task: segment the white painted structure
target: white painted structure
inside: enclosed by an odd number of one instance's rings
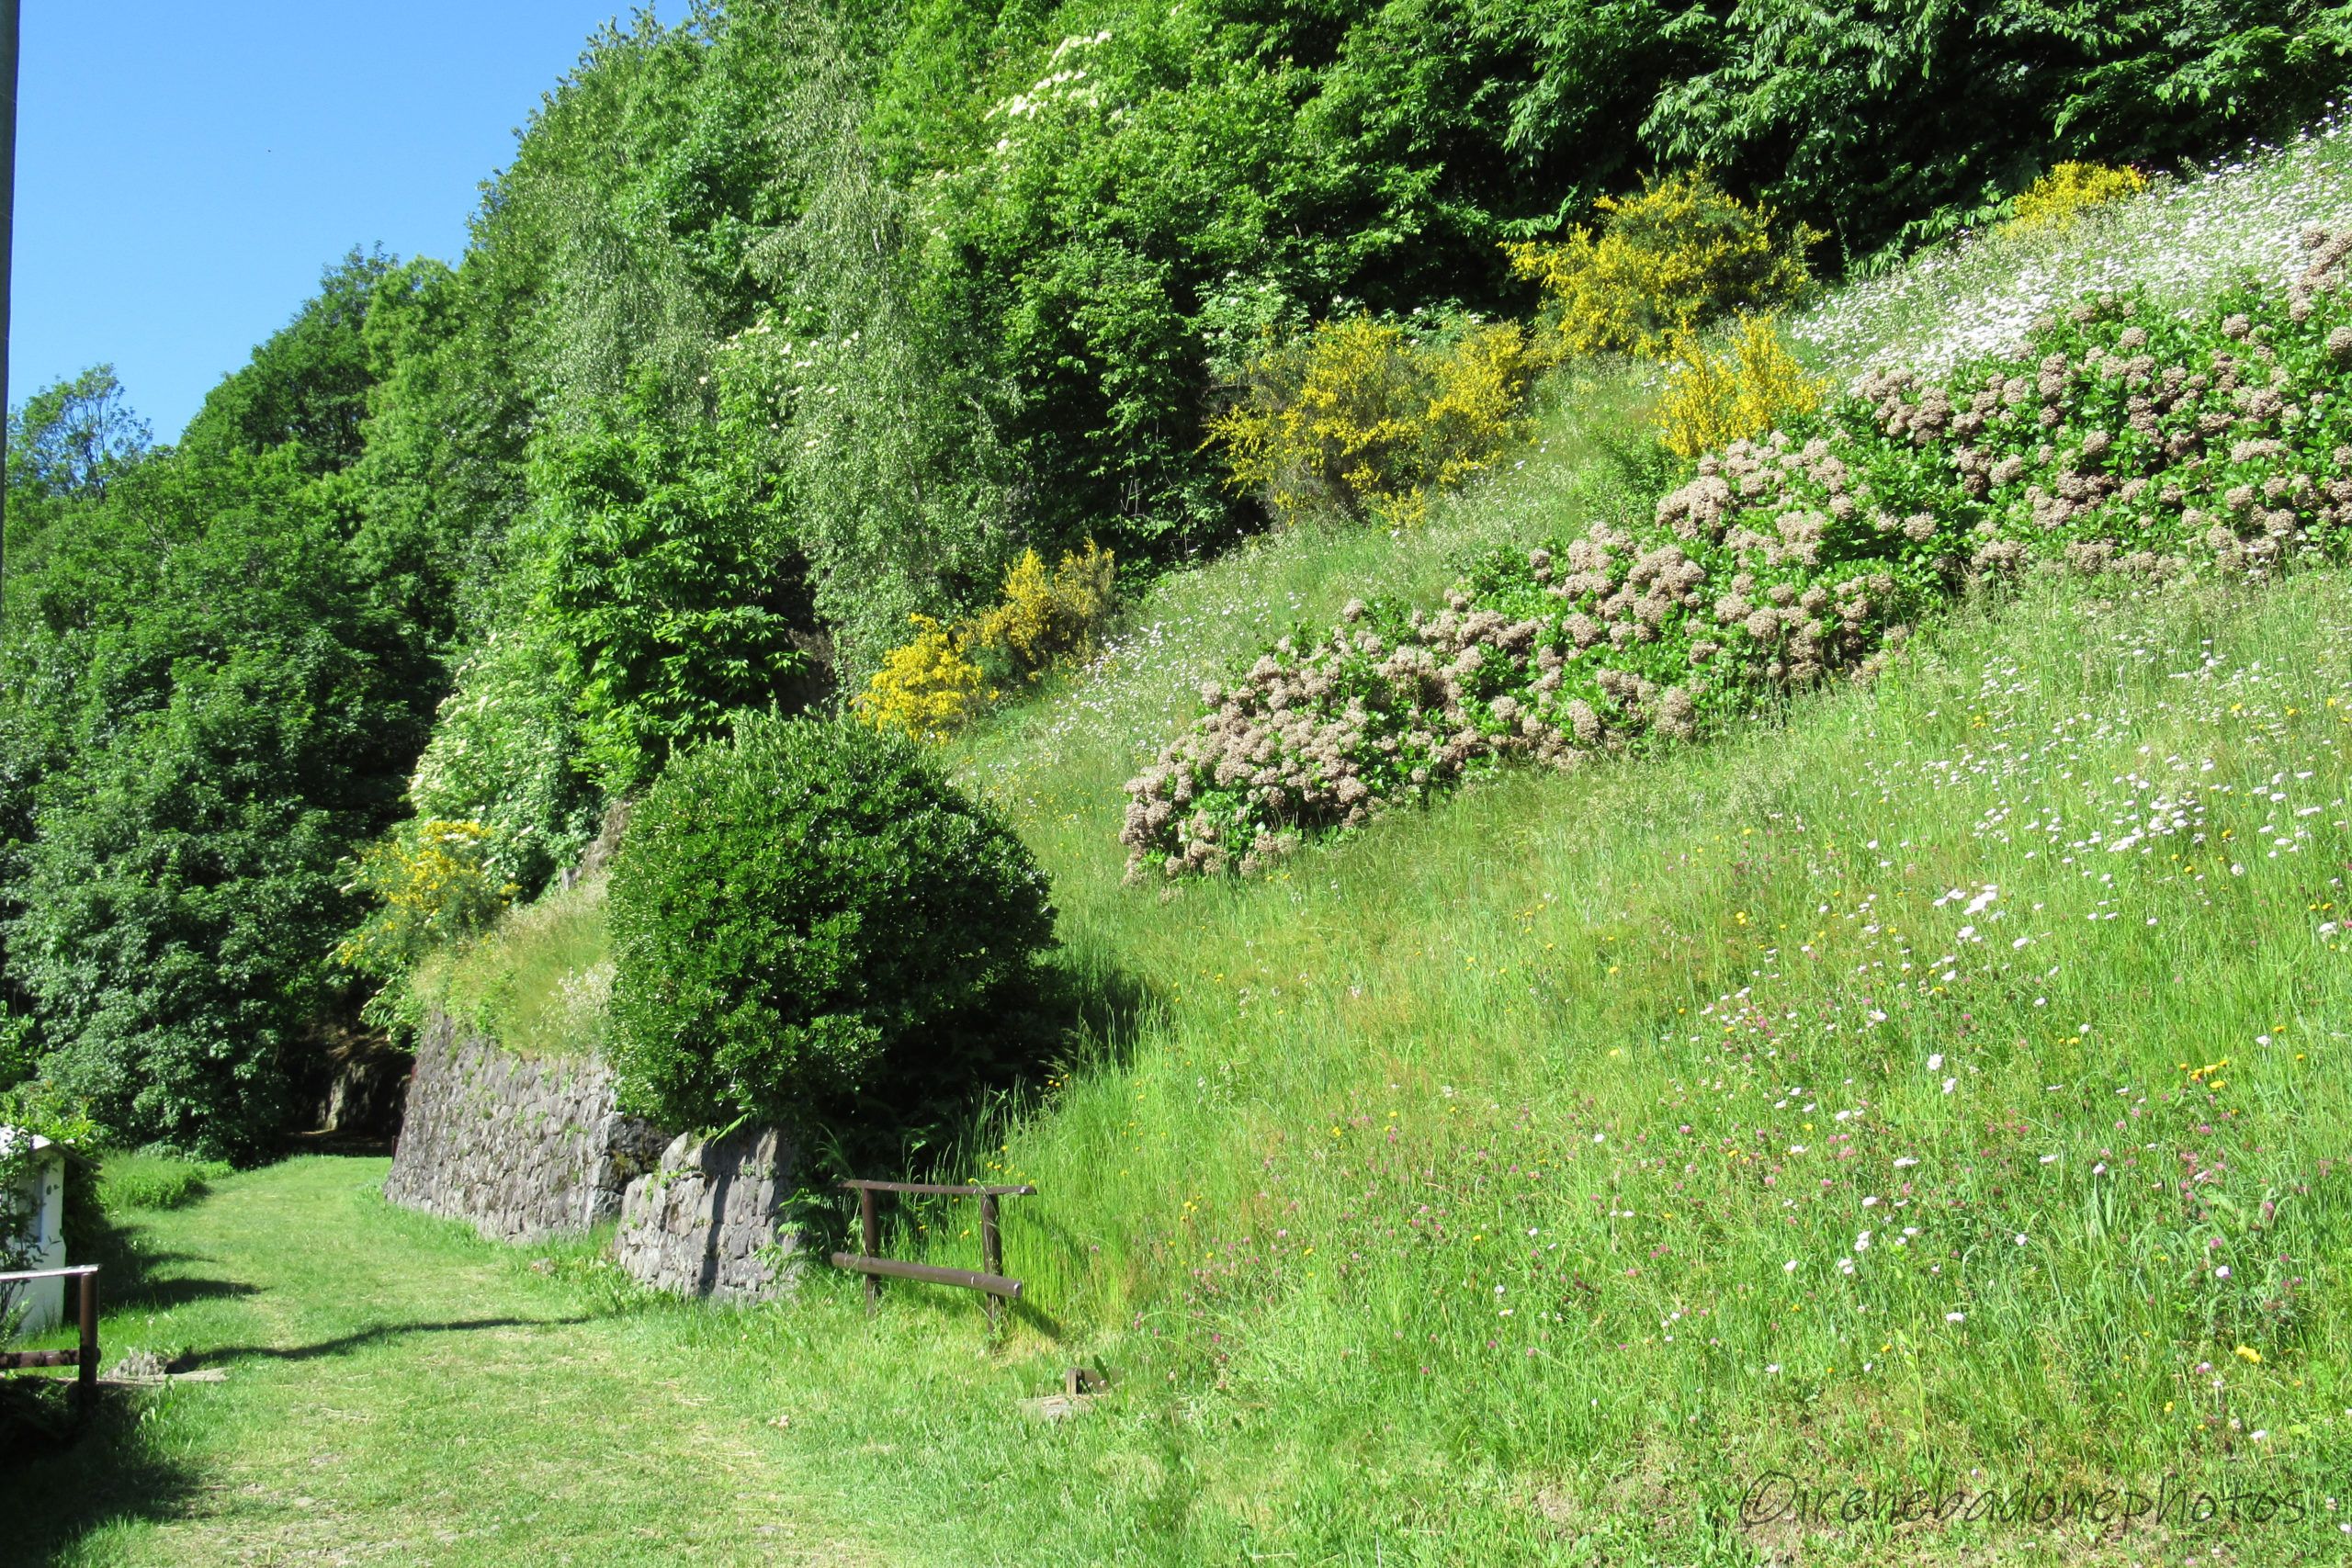
[[[67,1263],[62,1232],[65,1154],[45,1138],[31,1135],[32,1168],[0,1205],[0,1218],[13,1218],[19,1211],[29,1214],[25,1235],[5,1236],[6,1260],[0,1268],[28,1269],[59,1269]],[[51,1279],[0,1285],[0,1327],[6,1327],[21,1308],[23,1320],[13,1326],[26,1336],[41,1332],[64,1320],[65,1280]],[[16,1129],[0,1127],[0,1153],[14,1153],[27,1134]]]

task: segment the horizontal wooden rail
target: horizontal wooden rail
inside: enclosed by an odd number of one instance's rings
[[[54,1278],[76,1278],[97,1274],[98,1265],[79,1265],[53,1269],[7,1272],[0,1272],[0,1284],[21,1282]]]
[[[1000,1300],[1021,1300],[1023,1282],[1004,1275],[999,1207],[1001,1198],[1035,1193],[1032,1185],[935,1184],[850,1179],[840,1181],[840,1189],[857,1194],[864,1256],[837,1251],[830,1256],[832,1266],[863,1273],[868,1314],[879,1309],[879,1277],[891,1277],[985,1292],[991,1337],[999,1325]],[[982,1270],[902,1262],[882,1258],[876,1197],[883,1193],[978,1198]]]
[[[46,1367],[74,1367],[76,1371],[74,1403],[78,1413],[86,1416],[96,1392],[99,1363],[97,1265],[82,1265],[53,1269],[0,1273],[0,1285],[10,1285],[49,1279],[74,1279],[79,1347],[69,1350],[0,1353],[0,1371]]]
[[[1019,1300],[1023,1290],[1022,1281],[996,1274],[835,1252],[831,1258],[832,1266],[858,1272],[972,1289],[1007,1299]]]

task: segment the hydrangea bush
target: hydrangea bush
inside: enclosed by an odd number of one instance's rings
[[[1130,877],[1257,871],[1314,833],[1361,826],[1386,806],[1422,799],[1475,769],[1520,756],[1565,768],[1588,756],[1691,737],[1723,716],[1838,675],[1868,680],[1924,615],[1970,584],[2038,569],[2160,581],[2201,570],[2262,577],[2305,557],[2342,558],[2352,524],[2352,303],[2344,286],[2352,231],[2306,233],[2306,265],[2283,291],[2245,286],[2193,317],[2165,316],[2132,297],[2108,296],[2040,321],[2016,348],[1937,378],[1873,372],[1819,413],[1702,458],[1640,527],[1600,522],[1577,537],[1477,561],[1435,615],[1358,602],[1328,636],[1285,637],[1234,681],[1204,689],[1208,712],[1126,786]]]

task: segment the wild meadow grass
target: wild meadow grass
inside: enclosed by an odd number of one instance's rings
[[[979,1356],[968,1301],[903,1287],[863,1326],[853,1285],[820,1272],[788,1307],[663,1319],[797,1403],[775,1441],[941,1562],[1824,1562],[2334,1561],[2352,1519],[2346,1253],[2352,1237],[2345,886],[2352,853],[2352,577],[2316,570],[2261,589],[2211,581],[2135,592],[2035,578],[1930,626],[1875,687],[1826,690],[1662,758],[1493,775],[1455,799],[1302,852],[1264,879],[1143,890],[1121,885],[1120,784],[1198,711],[1197,689],[1296,624],[1320,630],[1351,597],[1435,597],[1471,548],[1540,537],[1624,501],[1623,448],[1649,416],[1639,378],[1615,371],[1557,386],[1523,465],[1449,502],[1420,530],[1284,533],[1157,584],[1096,659],[955,745],[948,765],[1006,809],[1053,876],[1069,971],[1121,1005],[1046,1087],[956,1159],[959,1174],[1036,1182],[1007,1209],[1007,1253],[1029,1287],[1007,1342]],[[1994,347],[2053,302],[2132,280],[2185,304],[2348,209],[2345,133],[2331,128],[2290,149],[2122,203],[2067,242],[1980,242],[1834,296],[1795,329],[1831,369]],[[2193,1487],[2269,1502],[2123,1529],[2087,1517],[1741,1523],[1742,1488],[1771,1472],[1832,1487]],[[599,960],[594,893],[510,934],[454,992],[522,1009]],[[1114,1393],[1085,1418],[1048,1428],[1013,1413],[1074,1360],[1111,1371]],[[914,1213],[898,1245],[939,1260],[975,1261],[972,1216],[945,1203]]]
[[[483,1035],[526,1057],[562,1059],[594,1055],[603,1042],[613,973],[604,901],[605,877],[601,873],[508,912],[490,939],[430,958],[413,981],[419,1001],[438,1008]]]
[[[2017,235],[1986,231],[1920,254],[1893,272],[1840,287],[1788,322],[1805,357],[1843,383],[1871,369],[1906,369],[1928,378],[2018,341],[2037,316],[2109,291],[2144,290],[2159,307],[2189,308],[2246,277],[2278,286],[2299,267],[2298,234],[2310,225],[2340,227],[2352,218],[2352,118],[2338,114],[2280,148],[2256,149],[2198,170],[2161,177],[2143,194],[2088,210],[2077,223]]]
[[[2352,817],[2346,581],[2325,572],[2263,592],[2211,586],[2107,599],[2045,584],[1944,627],[1878,691],[1822,696],[1724,743],[1566,777],[1514,777],[1247,885],[1191,886],[1170,900],[1122,886],[1100,836],[1109,803],[1033,796],[1023,824],[1055,871],[1075,953],[1123,967],[1154,999],[1127,1063],[1078,1073],[990,1165],[1041,1188],[1013,1234],[1035,1295],[1064,1320],[1115,1326],[1198,1433],[1205,1513],[1306,1552],[1439,1562],[1458,1530],[1532,1555],[1596,1532],[1670,1562],[1773,1544],[1729,1528],[1740,1482],[1772,1468],[1866,1484],[1984,1479],[2152,1483],[2167,1471],[2323,1485],[2352,1434],[2336,1339],[2344,1324],[2346,977],[2337,918]],[[1909,1561],[1865,1530],[1831,1552]]]

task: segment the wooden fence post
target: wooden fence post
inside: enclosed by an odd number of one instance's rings
[[[874,1258],[879,1256],[879,1238],[876,1192],[869,1188],[860,1190],[863,1248],[865,1257]],[[865,1276],[865,1292],[867,1311],[870,1317],[878,1310],[879,1285],[877,1277],[870,1273]]]
[[[984,1271],[992,1275],[1002,1275],[1001,1249],[998,1216],[998,1198],[993,1192],[984,1192],[980,1197],[981,1217],[981,1235]],[[995,1334],[999,1326],[1000,1301],[991,1294],[987,1303],[991,1336]]]
[[[991,1338],[1001,1325],[1001,1298],[1018,1302],[1023,1296],[1023,1281],[1004,1276],[1000,1197],[1035,1194],[1033,1185],[936,1184],[847,1179],[838,1185],[859,1194],[864,1254],[835,1252],[829,1257],[832,1266],[865,1273],[868,1315],[877,1313],[880,1275],[980,1291],[991,1298],[987,1304]],[[879,1192],[918,1196],[978,1197],[980,1201],[982,1271],[879,1258],[880,1241],[876,1207]]]
[[[97,1273],[95,1269],[82,1274],[78,1280],[79,1358],[76,1369],[76,1402],[78,1413],[86,1417],[93,1404],[96,1392],[100,1356],[98,1332]]]

